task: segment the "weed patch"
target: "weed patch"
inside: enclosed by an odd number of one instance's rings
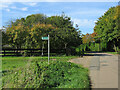
[[[2,81],[3,81],[2,86],[4,88],[89,88],[90,84],[89,86],[88,71],[88,69],[84,68],[81,66],[79,66],[70,62],[52,61],[51,61],[49,65],[47,62],[30,61],[29,63],[24,66],[26,67],[21,67],[16,70],[13,70],[8,76],[7,74],[3,76]]]

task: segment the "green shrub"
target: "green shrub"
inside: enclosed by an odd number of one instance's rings
[[[69,79],[65,77],[69,74],[73,74],[70,72],[69,73],[69,69],[73,68],[72,67],[76,68],[80,68],[78,66],[73,64],[69,62],[70,63],[66,62],[62,62],[58,61],[56,62],[54,62],[47,66],[47,68],[45,72],[47,73],[44,74],[45,80],[44,85],[45,83],[44,87],[50,87],[48,88],[52,87],[56,87],[60,85],[60,84],[65,82],[65,81],[69,80]]]

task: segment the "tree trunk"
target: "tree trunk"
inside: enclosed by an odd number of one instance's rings
[[[65,44],[66,56],[68,56],[67,47],[67,43],[65,43]]]
[[[117,52],[117,48],[115,44],[114,43],[114,48],[115,52]]]
[[[65,43],[65,50],[67,47],[67,43]]]

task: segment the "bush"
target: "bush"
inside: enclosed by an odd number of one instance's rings
[[[69,80],[67,76],[66,78],[66,76],[73,73],[69,72],[69,69],[73,68],[72,67],[76,68],[80,68],[78,66],[73,64],[69,62],[70,63],[66,62],[62,62],[56,61],[58,62],[51,63],[51,64],[47,66],[47,68],[45,72],[47,73],[44,74],[45,80],[44,79],[45,83],[44,81],[44,87],[50,87],[48,88],[52,87],[56,87],[60,85],[61,83],[65,83],[64,82]]]

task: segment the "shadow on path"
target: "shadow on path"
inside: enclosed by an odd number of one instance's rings
[[[94,52],[90,52],[86,54],[83,55],[86,56],[113,56],[105,53],[98,53]]]

